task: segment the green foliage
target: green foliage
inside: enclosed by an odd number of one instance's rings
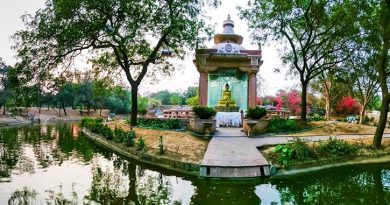
[[[162,119],[144,118],[138,118],[137,121],[138,126],[140,127],[156,129],[175,130],[181,129],[183,127],[182,123],[183,124],[179,119]]]
[[[118,143],[120,143],[124,141],[126,137],[127,133],[123,131],[123,130],[116,127],[115,128],[113,133],[114,137],[114,141]]]
[[[111,140],[114,138],[114,134],[112,130],[106,125],[103,125],[103,119],[99,118],[94,119],[90,118],[83,118],[81,121],[81,126],[86,128],[92,132],[97,134],[101,134],[104,137],[109,140]]]
[[[273,152],[279,163],[280,163],[285,166],[288,166],[293,160],[300,161],[310,160],[311,159],[316,158],[316,154],[313,148],[308,145],[307,141],[305,141],[299,138],[297,138],[288,144],[276,146]]]
[[[318,148],[318,153],[322,155],[335,156],[353,155],[357,153],[359,149],[359,146],[355,144],[350,144],[343,140],[337,139],[332,137],[327,140],[319,143]]]
[[[267,129],[268,132],[274,132],[272,133],[283,132],[296,131],[302,129],[302,128],[298,123],[296,120],[280,118],[274,118],[269,121],[269,123]]]
[[[138,113],[141,115],[143,115],[147,114],[148,110],[148,103],[149,99],[148,98],[139,96],[137,100],[138,100],[137,107],[138,109]]]
[[[250,107],[247,112],[246,118],[257,119],[259,119],[265,116],[266,116],[267,112],[265,108],[255,107]]]
[[[161,106],[162,104],[160,100],[153,98],[149,98],[148,103],[148,108],[151,109],[155,109]]]
[[[118,114],[126,114],[130,113],[131,101],[130,102],[131,97],[130,92],[118,86],[115,86],[113,89],[111,94],[107,101],[107,108],[112,112]]]
[[[286,166],[290,165],[293,162],[304,162],[308,160],[331,157],[352,156],[356,156],[359,150],[365,146],[357,144],[350,144],[343,140],[338,139],[334,138],[329,138],[328,140],[319,142],[315,145],[311,146],[306,141],[299,138],[297,138],[287,144],[279,145],[275,147],[271,154],[281,165]]]
[[[140,137],[137,142],[137,150],[141,151],[145,149],[146,146],[145,141],[142,137]]]
[[[126,135],[125,140],[124,138],[125,145],[131,147],[135,145],[135,136],[136,138],[135,132],[136,131],[133,130],[129,131]]]
[[[104,125],[101,130],[100,134],[101,134],[108,140],[112,140],[114,136],[114,135],[111,129],[106,125]]]
[[[173,93],[170,98],[170,104],[173,105],[182,105],[183,103],[183,99],[179,94],[175,93]]]
[[[314,115],[310,117],[310,121],[323,121],[326,119],[324,117],[317,114],[314,114]]]
[[[159,145],[159,152],[160,154],[164,154],[166,150],[163,143],[163,136],[160,136]]]
[[[195,114],[195,116],[201,119],[209,119],[214,116],[215,116],[216,112],[214,108],[210,107],[202,106],[196,106],[192,108],[192,110]]]
[[[199,104],[199,95],[197,94],[198,95],[189,98],[185,101],[187,105],[196,106]]]

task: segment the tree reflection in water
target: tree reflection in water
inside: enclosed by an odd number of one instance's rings
[[[388,165],[375,165],[363,166],[359,165],[355,166],[345,167],[322,171],[311,174],[298,175],[298,176],[282,178],[273,180],[272,183],[280,193],[282,204],[288,202],[292,202],[295,204],[354,204],[390,204],[390,184],[389,175],[390,166]]]
[[[133,163],[118,157],[113,158],[114,170],[112,171],[108,169],[105,172],[98,164],[93,170],[93,179],[89,194],[84,198],[89,202],[93,202],[101,204],[134,204],[138,205],[161,204],[171,204],[170,196],[172,192],[172,187],[169,181],[161,174],[154,173],[144,174],[144,170],[137,166]]]

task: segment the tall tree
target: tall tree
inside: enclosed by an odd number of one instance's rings
[[[95,50],[92,54],[101,61],[112,67],[122,69],[131,87],[132,98],[131,119],[131,124],[136,126],[138,88],[148,71],[149,67],[156,67],[159,71],[168,72],[173,66],[160,54],[163,49],[170,49],[179,57],[184,57],[185,47],[194,47],[198,41],[198,35],[210,31],[203,21],[203,7],[210,5],[216,6],[219,0],[163,0],[159,1],[149,0],[134,1],[130,0],[108,0],[104,1],[86,0],[71,1],[59,0],[48,0],[45,7],[37,12],[34,17],[25,16],[27,30],[16,33],[15,38],[17,42],[16,47],[20,56],[36,71],[43,72],[65,66],[85,50]]]
[[[301,119],[306,121],[307,89],[311,80],[320,75],[326,70],[335,69],[338,64],[349,58],[348,52],[352,50],[350,41],[357,32],[357,30],[352,23],[356,17],[357,4],[354,4],[348,1],[338,0],[331,1],[325,0],[296,0],[288,1],[272,0],[268,1],[258,0],[251,0],[247,9],[241,9],[241,13],[242,17],[248,20],[249,26],[253,31],[254,39],[260,43],[270,39],[276,41],[287,41],[287,45],[283,52],[282,59],[285,64],[290,66],[291,73],[298,76],[301,83]]]
[[[377,72],[375,68],[375,62],[374,53],[371,47],[367,46],[362,46],[364,47],[354,54],[351,59],[347,61],[346,65],[346,69],[350,70],[349,75],[350,80],[354,86],[354,92],[361,105],[359,123],[362,123],[366,113],[367,106],[371,103],[373,99],[377,94],[379,90],[379,85],[378,81]]]
[[[381,111],[379,119],[379,123],[376,130],[373,141],[373,145],[378,148],[381,146],[382,139],[387,120],[387,114],[389,110],[390,98],[390,93],[388,85],[390,76],[390,70],[389,63],[390,55],[389,51],[390,47],[390,0],[371,0],[365,8],[365,13],[367,18],[361,19],[363,27],[367,33],[366,38],[366,42],[371,43],[375,49],[376,69],[378,73],[378,80],[380,85],[382,97],[381,109],[379,110]]]

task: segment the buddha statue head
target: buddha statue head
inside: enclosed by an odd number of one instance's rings
[[[229,91],[230,86],[229,85],[227,82],[225,86],[225,91]]]

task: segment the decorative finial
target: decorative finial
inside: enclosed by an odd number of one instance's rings
[[[230,14],[228,14],[227,18],[223,23],[223,25],[224,29],[223,34],[234,34],[234,29],[233,31],[234,23],[231,19]]]

